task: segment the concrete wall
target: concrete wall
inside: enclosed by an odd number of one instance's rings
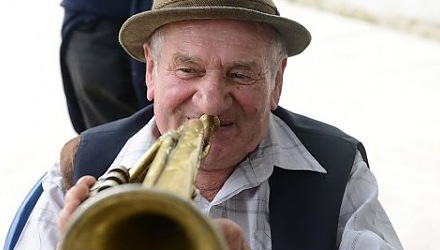
[[[440,1],[436,0],[351,0],[291,0],[291,1],[303,3],[344,15],[356,18],[412,33],[431,38],[440,41]]]

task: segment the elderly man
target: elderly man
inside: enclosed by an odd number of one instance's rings
[[[152,9],[129,18],[121,29],[120,40],[123,47],[134,58],[147,62],[146,74],[147,96],[155,104],[128,118],[89,130],[69,142],[63,149],[60,162],[51,168],[43,183],[45,189],[32,214],[20,239],[17,249],[53,249],[60,239],[73,212],[89,196],[89,189],[98,177],[110,167],[122,165],[131,167],[160,136],[191,119],[205,114],[217,116],[222,126],[214,132],[209,153],[201,162],[194,184],[199,191],[193,201],[200,211],[217,222],[229,249],[402,249],[401,245],[379,201],[376,181],[368,166],[365,152],[361,143],[333,127],[278,107],[288,57],[301,53],[308,45],[311,39],[307,30],[297,22],[281,17],[271,0],[244,0],[240,1],[222,0],[209,1],[195,0],[180,0],[174,1],[156,0]]]

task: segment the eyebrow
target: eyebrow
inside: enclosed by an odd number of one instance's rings
[[[253,61],[235,60],[233,61],[227,65],[230,69],[234,68],[238,68],[251,71],[256,69],[259,70],[261,69],[256,62]],[[186,55],[188,54],[183,54],[179,52],[177,52],[173,54],[173,62],[176,64],[184,63],[197,64],[201,62],[202,60],[198,57],[192,56]]]
[[[176,63],[196,63],[201,60],[200,59],[196,57],[189,56],[181,53],[176,53],[174,54],[173,55],[173,62]]]
[[[251,70],[257,68],[258,68],[257,63],[256,63],[252,61],[240,61],[236,60],[238,61],[233,61],[231,65],[233,69],[234,68],[239,68],[247,70]]]

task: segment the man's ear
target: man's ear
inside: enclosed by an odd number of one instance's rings
[[[154,100],[154,70],[155,66],[152,54],[150,51],[150,47],[146,44],[143,45],[145,60],[146,58],[146,73],[145,78],[147,89],[147,98],[150,102]]]
[[[275,85],[271,95],[271,109],[272,111],[276,109],[278,106],[278,105],[282,91],[283,79],[284,72],[287,65],[287,57],[285,57],[281,62],[281,64],[276,73],[275,80]]]

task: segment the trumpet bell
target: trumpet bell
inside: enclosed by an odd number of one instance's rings
[[[187,201],[171,193],[155,188],[147,189],[138,184],[126,184],[116,188],[111,188],[101,192],[85,201],[82,207],[75,212],[71,221],[74,225],[69,226],[76,229],[69,231],[63,244],[73,250],[82,250],[86,249],[97,250],[127,250],[149,249],[160,250],[219,250],[224,249],[224,245],[214,225],[203,216],[194,205],[189,205]],[[87,210],[86,214],[82,210]]]

